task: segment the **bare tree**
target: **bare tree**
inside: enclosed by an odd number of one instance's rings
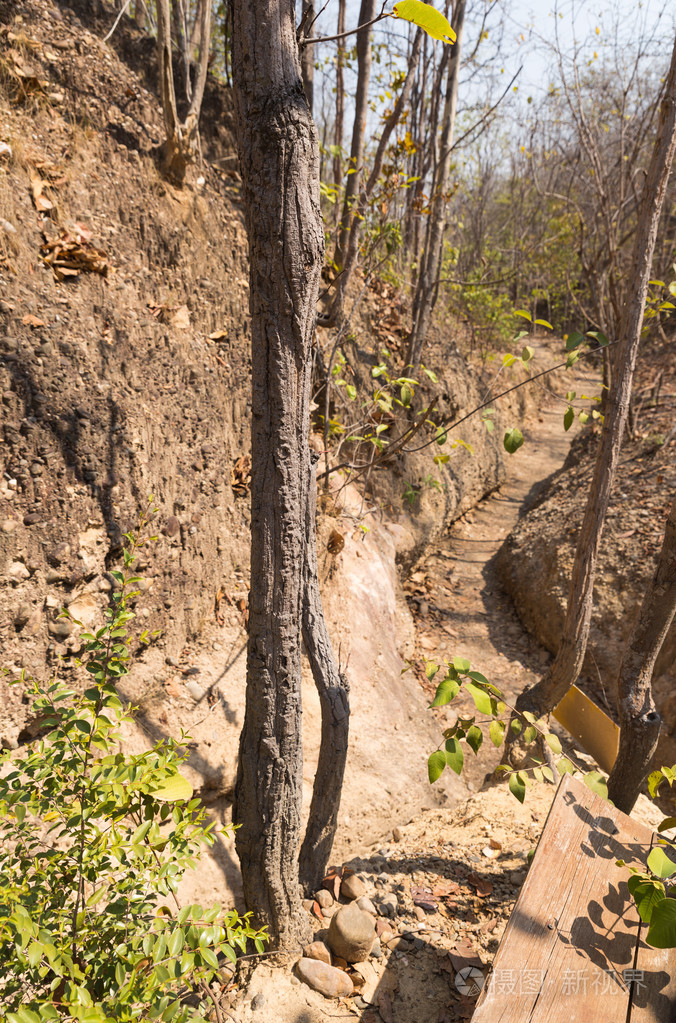
[[[199,57],[194,84],[190,79],[191,61],[185,56],[186,94],[189,98],[189,108],[183,121],[179,116],[174,81],[172,53],[172,13],[169,0],[157,0],[157,38],[160,91],[166,137],[160,149],[160,160],[163,173],[177,183],[183,183],[188,165],[195,159],[197,151],[199,119],[206,81],[209,53],[211,6],[210,0],[197,0],[196,22],[199,26]],[[185,24],[178,24],[179,37],[185,42],[187,35]],[[175,18],[179,17],[179,5],[175,2],[173,9]]]
[[[372,58],[371,48],[372,30],[370,24],[375,18],[377,0],[361,0],[358,25],[363,27],[357,33],[357,49],[358,71],[355,99],[355,109],[349,165],[349,171],[345,185],[342,212],[334,255],[334,262],[339,269],[343,268],[346,257],[350,228],[354,214],[353,207],[360,188],[363,171],[366,123],[368,112],[369,89]]]
[[[623,311],[614,365],[614,378],[610,391],[592,480],[576,550],[561,643],[554,661],[543,679],[519,696],[515,706],[519,712],[528,711],[539,717],[551,711],[579,676],[586,650],[593,606],[593,589],[598,553],[629,408],[634,370],[638,353],[654,250],[660,217],[676,148],[676,41],[660,104],[657,134],[643,190],[634,242],[629,298]]]
[[[458,97],[458,78],[460,66],[462,37],[465,17],[465,0],[457,0],[454,11],[452,25],[457,37],[449,60],[439,151],[434,174],[429,214],[426,226],[424,245],[413,304],[413,323],[408,342],[406,364],[414,375],[419,367],[422,351],[427,335],[438,292],[443,250],[443,243],[446,220],[447,194],[449,186],[452,148]]]

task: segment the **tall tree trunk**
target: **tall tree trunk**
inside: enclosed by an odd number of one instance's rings
[[[196,16],[200,26],[200,51],[198,68],[189,109],[184,122],[179,121],[174,84],[171,42],[172,37],[170,0],[157,0],[157,39],[160,91],[166,137],[160,149],[161,172],[178,184],[183,184],[188,164],[194,160],[197,150],[199,117],[207,76],[209,52],[211,5],[210,0],[200,0]]]
[[[342,183],[342,169],[343,163],[341,150],[343,145],[345,100],[344,77],[345,50],[342,39],[337,42],[336,73],[336,104],[334,134],[333,182],[337,191],[337,196]],[[337,34],[339,35],[345,32],[345,20],[346,0],[339,0],[337,28]],[[340,206],[337,200],[336,205],[336,216],[339,215]]]
[[[630,402],[634,370],[639,346],[656,236],[676,146],[676,41],[661,106],[658,132],[646,178],[636,231],[630,279],[632,283],[631,296],[625,308],[615,363],[614,379],[609,394],[593,477],[577,545],[561,642],[556,656],[544,679],[520,695],[515,705],[518,711],[529,711],[539,717],[551,711],[579,676],[586,651],[593,607],[593,590],[597,559]]]
[[[655,663],[676,613],[676,501],[675,497],[666,526],[663,544],[654,576],[646,592],[638,618],[629,638],[620,669],[618,684],[618,706],[620,721],[620,739],[618,755],[609,777],[608,794],[612,802],[625,813],[631,812],[650,769],[651,761],[657,747],[661,721],[652,696],[652,680]]]
[[[438,293],[439,280],[443,256],[443,245],[446,221],[447,194],[450,180],[451,154],[457,107],[458,84],[465,13],[465,0],[458,0],[453,15],[453,26],[457,37],[449,61],[445,102],[442,124],[439,158],[437,162],[433,181],[431,206],[426,226],[424,246],[415,291],[412,314],[413,321],[406,357],[407,372],[417,373]]]
[[[304,89],[310,112],[313,113],[314,73],[314,44],[310,43],[303,47],[301,54],[301,69]],[[306,28],[306,34],[312,34],[315,15],[315,7],[314,0],[304,0],[302,7],[302,18]]]
[[[406,78],[391,113],[385,122],[377,148],[372,169],[368,179],[354,199],[352,209],[352,218],[349,226],[347,246],[344,255],[343,270],[337,281],[328,323],[335,324],[341,321],[348,288],[352,273],[357,263],[362,227],[368,204],[373,194],[382,170],[384,159],[391,136],[399,121],[408,101],[411,92],[421,50],[423,32],[418,28],[409,57]]]
[[[240,162],[249,245],[253,394],[252,409],[251,582],[246,705],[235,794],[236,845],[241,864],[246,904],[259,920],[267,923],[278,946],[295,949],[308,935],[309,921],[302,908],[298,861],[301,818],[302,774],[301,706],[301,628],[305,633],[314,674],[325,677],[328,692],[341,687],[325,629],[316,584],[316,551],[314,545],[314,477],[308,441],[310,414],[311,350],[324,249],[324,236],[319,200],[319,154],[316,132],[303,91],[292,6],[287,0],[233,0],[233,65]],[[343,769],[339,762],[335,779],[317,778],[326,798],[309,827],[308,855],[324,855],[333,835]]]
[[[136,24],[139,29],[143,29],[146,27],[147,15],[145,0],[135,0],[134,9],[134,19]]]
[[[338,230],[338,238],[334,254],[334,261],[339,270],[344,266],[354,205],[360,187],[363,168],[365,134],[368,111],[368,98],[370,79],[372,26],[358,32],[356,46],[357,50],[358,72],[355,99],[355,109],[348,175],[346,179],[341,219]],[[358,25],[365,25],[375,18],[377,0],[361,0],[361,4]]]

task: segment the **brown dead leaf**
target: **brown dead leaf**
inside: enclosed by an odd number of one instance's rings
[[[324,919],[321,909],[317,901],[313,901],[312,911],[317,918],[321,921]]]
[[[458,942],[449,952],[449,956],[453,967],[456,972],[466,967],[474,967],[481,968],[483,964],[481,959],[471,945],[466,942]]]
[[[29,174],[30,179],[31,193],[34,205],[38,212],[47,213],[53,209],[53,202],[44,194],[45,190],[48,186],[48,184],[33,167]]]
[[[419,886],[413,886],[411,889],[411,895],[414,905],[430,912],[435,912],[438,908],[438,902],[434,897],[431,889]]]
[[[491,894],[493,890],[493,884],[487,879],[475,873],[468,874],[467,881],[475,887],[477,896],[481,897],[485,897]]]
[[[432,895],[436,898],[445,898],[448,896],[457,894],[461,891],[460,886],[457,882],[449,881],[436,885],[432,890]]]
[[[42,327],[46,325],[44,321],[35,316],[31,314],[26,314],[22,320],[22,324],[33,328],[37,328]]]
[[[62,229],[57,238],[46,238],[40,250],[42,258],[52,269],[55,277],[58,281],[77,276],[82,272],[90,272],[106,277],[111,269],[107,254],[93,246],[78,232],[73,233]]]
[[[226,338],[228,334],[227,330],[216,330],[209,335],[209,339],[213,341],[217,341]]]
[[[241,496],[245,496],[249,492],[251,472],[251,459],[249,455],[243,455],[237,459],[231,471],[231,486],[236,495]]]

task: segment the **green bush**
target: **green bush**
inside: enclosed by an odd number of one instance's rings
[[[132,570],[136,549],[146,541],[128,533],[129,548],[124,551],[124,571],[113,573],[119,585],[100,629],[83,633],[91,685],[80,696],[56,678],[46,684],[21,676],[46,735],[17,754],[0,755],[0,1016],[12,1023],[37,1023],[42,1019],[77,1020],[86,1023],[155,1019],[182,1021],[203,1019],[221,953],[234,962],[236,947],[245,952],[248,938],[262,952],[265,934],[235,912],[191,905],[180,908],[175,894],[184,871],[194,868],[204,845],[213,844],[215,830],[179,769],[186,756],[184,734],[180,743],[169,738],[137,756],[121,751],[121,727],[132,719],[116,692],[116,682],[129,671],[128,622],[135,617],[130,604],[138,594]]]

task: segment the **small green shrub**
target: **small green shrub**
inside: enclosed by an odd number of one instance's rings
[[[138,594],[132,569],[137,548],[144,545],[140,535],[127,534],[123,571],[113,573],[120,587],[113,595],[101,629],[83,633],[86,652],[84,665],[93,685],[80,696],[56,678],[46,684],[21,676],[47,734],[24,750],[0,755],[0,1016],[12,1023],[39,1023],[43,1018],[98,1023],[138,1020],[203,1020],[210,983],[219,970],[219,953],[234,961],[236,947],[244,951],[250,938],[260,953],[266,935],[235,912],[191,905],[180,908],[175,896],[182,874],[195,867],[203,846],[213,844],[215,830],[181,771],[187,737],[163,740],[150,750],[136,755],[121,752],[121,727],[132,719],[116,692],[116,682],[129,671],[128,622],[135,617],[130,604]]]

